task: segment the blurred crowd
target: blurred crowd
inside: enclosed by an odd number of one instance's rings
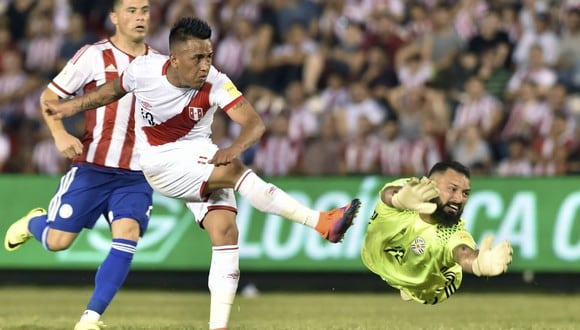
[[[536,176],[575,175],[580,170],[580,0],[183,0],[151,0],[151,24],[147,43],[160,52],[168,54],[168,31],[179,17],[188,15],[203,17],[213,27],[214,65],[232,79],[261,115],[268,127],[267,133],[257,145],[243,154],[243,162],[265,176],[300,175],[423,175],[435,162],[445,159],[455,159],[470,167],[475,174],[507,176]],[[82,45],[107,37],[113,29],[107,15],[112,1],[32,0],[4,0],[0,7],[0,172],[61,174],[70,163],[58,153],[42,121],[38,103],[40,92]],[[221,146],[229,144],[239,131],[221,112],[214,120],[214,141]],[[79,116],[66,121],[68,130],[82,137],[83,118]]]

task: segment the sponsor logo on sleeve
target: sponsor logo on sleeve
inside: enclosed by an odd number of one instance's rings
[[[223,87],[229,95],[233,98],[235,98],[241,95],[241,93],[234,84],[230,81],[230,82],[225,83]]]

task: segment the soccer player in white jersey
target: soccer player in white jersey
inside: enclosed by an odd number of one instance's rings
[[[80,97],[64,102],[49,102],[45,104],[49,114],[59,118],[114,101],[131,92],[135,95],[137,111],[141,114],[137,134],[141,165],[147,179],[155,190],[167,196],[184,200],[196,219],[208,233],[213,246],[212,259],[208,281],[211,297],[209,328],[225,330],[238,284],[239,272],[238,232],[235,221],[236,209],[234,189],[259,210],[284,217],[315,229],[329,242],[339,242],[352,222],[361,203],[355,198],[346,206],[326,212],[320,212],[306,207],[277,187],[264,181],[244,166],[238,158],[242,152],[258,141],[265,129],[263,122],[253,107],[245,99],[228,77],[212,66],[213,48],[210,40],[211,30],[207,23],[199,19],[186,17],[179,20],[171,30],[169,39],[170,57],[156,54],[140,57],[131,63],[120,78]],[[241,125],[241,132],[229,147],[219,149],[211,140],[211,125],[215,111],[223,111],[235,122]]]
[[[435,304],[444,301],[459,289],[462,281],[462,270],[481,276],[496,276],[505,272],[512,258],[512,249],[506,240],[492,248],[493,236],[488,236],[484,238],[478,251],[470,233],[465,230],[461,215],[471,190],[469,169],[455,161],[438,162],[432,167],[427,177],[400,179],[386,184],[380,191],[380,198],[370,219],[362,249],[361,256],[366,267],[379,276],[391,286],[399,290],[402,298],[426,304]]]
[[[68,248],[83,228],[91,228],[102,214],[109,223],[112,233],[112,243],[109,253],[96,272],[94,292],[80,320],[74,327],[79,330],[101,329],[103,325],[100,317],[126,279],[139,238],[146,232],[152,203],[152,190],[140,170],[135,145],[133,95],[127,95],[110,104],[85,113],[86,131],[82,142],[65,130],[61,121],[45,114],[44,101],[70,97],[80,91],[87,92],[119,77],[127,66],[137,57],[153,52],[143,41],[148,30],[150,17],[148,0],[114,0],[110,18],[116,29],[114,35],[107,39],[81,48],[43,92],[41,99],[44,119],[60,152],[72,160],[72,166],[62,178],[56,193],[50,203],[47,212],[41,208],[35,208],[9,228],[5,238],[5,248],[9,251],[15,251],[30,238],[35,237],[48,251],[58,251]]]

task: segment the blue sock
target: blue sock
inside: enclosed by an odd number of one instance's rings
[[[124,239],[113,239],[109,253],[98,269],[95,278],[95,288],[92,296],[87,306],[87,310],[91,310],[96,312],[102,314],[110,303],[124,282],[129,272],[132,259],[136,249],[137,242]]]
[[[47,221],[47,215],[43,215],[35,217],[34,217],[29,221],[28,225],[28,229],[32,234],[35,238],[37,240],[42,243],[43,243],[43,239],[42,238],[44,232],[48,225]]]

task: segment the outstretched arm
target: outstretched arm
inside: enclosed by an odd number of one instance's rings
[[[97,108],[104,105],[111,103],[121,98],[127,93],[121,86],[121,80],[118,78],[100,86],[94,90],[82,96],[73,98],[65,101],[45,100],[43,105],[46,113],[56,119],[60,119],[71,116],[79,112]]]
[[[513,250],[508,242],[505,240],[492,249],[493,240],[493,236],[487,236],[482,240],[480,250],[474,250],[466,245],[458,245],[453,251],[453,257],[456,262],[461,265],[463,270],[474,274],[478,276],[496,276],[506,272],[509,264],[511,263]]]
[[[209,162],[217,166],[229,164],[233,159],[238,157],[246,150],[257,142],[261,138],[265,131],[265,126],[261,118],[250,103],[246,99],[242,99],[235,105],[227,111],[227,115],[235,122],[241,125],[241,131],[238,137],[235,139],[230,147],[218,150],[211,161]]]
[[[439,196],[439,191],[434,181],[424,177],[420,179],[413,177],[402,187],[389,187],[383,190],[381,194],[381,200],[387,205],[402,210],[412,210],[424,214],[432,214],[438,205],[430,201]]]
[[[458,245],[453,251],[453,257],[456,262],[461,265],[462,269],[470,273],[474,273],[473,270],[473,263],[477,258],[479,253],[478,250],[474,250],[466,245]]]
[[[55,142],[55,144],[60,153],[64,156],[71,159],[77,155],[81,154],[83,150],[83,146],[79,139],[67,132],[61,120],[49,115],[45,103],[48,102],[58,102],[59,98],[57,94],[47,88],[41,93],[40,102],[42,112],[42,116]]]

